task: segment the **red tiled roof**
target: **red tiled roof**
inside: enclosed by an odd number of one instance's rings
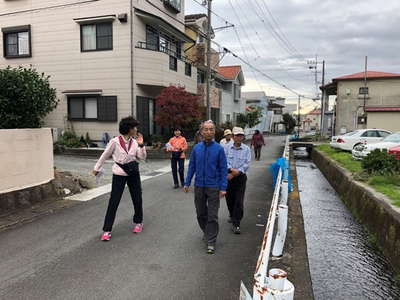
[[[320,115],[321,114],[321,110],[320,109],[316,109],[311,111],[307,114],[310,115]]]
[[[241,70],[241,66],[218,66],[217,69],[218,73],[222,75],[224,78],[232,80],[236,79]]]
[[[400,78],[400,74],[396,73],[377,72],[375,71],[367,71],[367,78]],[[364,79],[365,75],[365,72],[361,72],[353,74],[339,77],[333,79],[333,81],[343,80],[358,79]]]
[[[400,112],[400,107],[366,107],[366,111],[369,112]]]

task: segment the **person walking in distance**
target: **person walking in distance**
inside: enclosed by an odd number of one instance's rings
[[[233,144],[232,133],[233,132],[229,129],[226,129],[224,132],[224,137],[220,142],[220,146],[221,144],[224,148],[226,145],[230,145]]]
[[[174,130],[174,137],[171,138],[168,143],[167,151],[171,153],[171,165],[174,183],[174,187],[175,189],[179,188],[178,174],[178,170],[177,165],[179,166],[179,177],[182,188],[184,185],[184,173],[185,155],[185,151],[187,151],[188,147],[186,139],[182,135],[182,131],[178,128]]]
[[[225,148],[228,168],[228,187],[227,189],[226,200],[230,216],[230,222],[232,222],[232,229],[235,234],[240,234],[240,223],[243,217],[244,209],[244,200],[247,178],[246,172],[248,171],[251,160],[251,150],[247,145],[243,144],[244,136],[244,130],[239,127],[233,127],[233,136],[234,144]]]
[[[142,190],[138,162],[139,159],[144,160],[146,157],[146,150],[144,146],[142,135],[137,133],[138,121],[132,117],[122,118],[119,124],[119,129],[120,135],[110,140],[107,146],[94,168],[93,173],[95,176],[99,173],[104,162],[111,156],[115,164],[112,167],[113,176],[112,181],[112,188],[104,223],[103,230],[104,231],[101,237],[102,242],[111,240],[111,232],[115,220],[116,212],[118,207],[126,184],[128,185],[134,208],[134,212],[133,221],[134,225],[132,229],[132,233],[141,233],[143,226]]]
[[[255,130],[255,132],[252,137],[251,146],[254,147],[255,157],[255,158],[258,162],[260,160],[261,152],[262,147],[265,146],[265,142],[263,136],[260,132],[259,130]]]
[[[227,181],[227,165],[225,153],[223,147],[214,141],[215,133],[215,124],[210,120],[202,123],[201,132],[204,140],[194,147],[191,154],[188,172],[185,183],[184,191],[187,193],[193,177],[195,175],[195,197],[194,201],[195,205],[198,223],[204,234],[204,238],[207,242],[207,253],[214,254],[219,227],[218,220],[218,213],[220,205],[220,199],[226,195]]]

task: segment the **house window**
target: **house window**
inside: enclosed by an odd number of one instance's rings
[[[146,27],[146,39],[147,49],[158,51],[159,49],[159,38],[157,30],[152,27],[148,25]]]
[[[190,78],[192,74],[192,67],[190,63],[185,63],[185,75],[189,76]]]
[[[204,84],[205,82],[205,76],[204,72],[198,71],[197,79],[197,83],[200,84]]]
[[[214,123],[218,125],[220,122],[220,109],[218,108],[211,108],[211,118],[213,122],[214,120]]]
[[[235,100],[239,100],[241,96],[241,91],[240,86],[235,84],[234,87],[234,98]]]
[[[112,23],[99,23],[97,24],[87,24],[81,25],[81,52],[91,51],[112,50],[113,46]]]
[[[16,58],[31,57],[31,32],[30,25],[24,25],[26,26],[11,27],[2,29],[3,35],[3,45],[4,49],[3,50],[5,58]]]
[[[368,95],[369,93],[369,88],[367,87],[360,87],[359,90],[359,94],[361,95],[365,95],[363,94]]]
[[[169,61],[169,66],[170,70],[177,71],[177,58],[173,56],[170,56]]]
[[[178,41],[171,36],[165,33],[157,31],[155,28],[149,25],[146,25],[146,49],[163,52],[176,57],[180,59],[182,58],[182,42]]]
[[[226,122],[230,122],[231,120],[230,116],[231,118],[230,114],[227,114],[226,117]]]
[[[117,121],[117,96],[105,96],[101,97],[97,96],[68,96],[68,120],[87,121]]]
[[[177,12],[180,12],[181,10],[181,0],[163,0],[164,4],[171,8]]]

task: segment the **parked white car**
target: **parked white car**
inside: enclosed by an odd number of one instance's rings
[[[376,149],[381,149],[381,150],[385,149],[388,150],[395,147],[400,146],[400,132],[396,133],[395,133],[388,136],[380,142],[372,144],[365,144],[357,145],[352,151],[352,155],[354,159],[360,160],[364,158],[371,152]]]
[[[352,151],[356,146],[364,144],[370,144],[377,143],[381,141],[386,137],[393,133],[387,130],[377,129],[361,129],[357,130],[338,136],[333,136],[330,143],[331,147],[347,151]]]

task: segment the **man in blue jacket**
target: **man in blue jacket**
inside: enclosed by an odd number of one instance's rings
[[[218,233],[218,212],[220,205],[220,199],[226,195],[227,183],[227,163],[225,153],[223,147],[214,141],[215,133],[215,124],[211,121],[207,121],[202,124],[201,131],[204,140],[196,145],[193,149],[191,154],[188,172],[185,183],[184,191],[187,193],[193,177],[196,173],[195,182],[195,203],[197,218],[200,227],[204,233],[204,237],[208,244],[207,253],[214,254],[216,241]]]

